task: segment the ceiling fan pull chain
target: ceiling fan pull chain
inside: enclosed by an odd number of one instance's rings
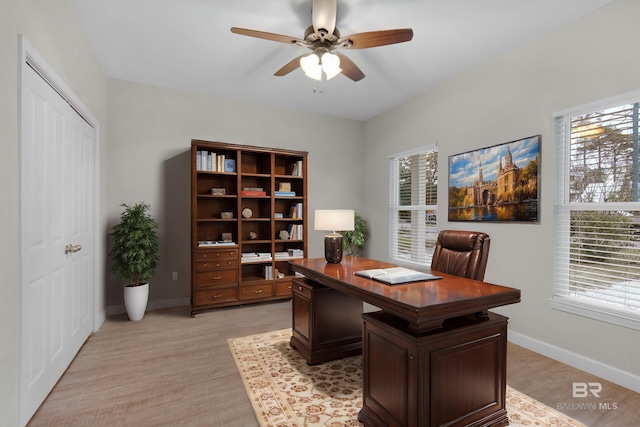
[[[324,92],[324,83],[325,79],[323,74],[321,74],[321,79],[319,80],[312,79],[314,85],[313,89],[313,93],[323,94]],[[319,82],[320,89],[318,91],[316,83]]]

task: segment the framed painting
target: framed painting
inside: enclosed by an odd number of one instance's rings
[[[460,154],[449,156],[448,199],[448,221],[519,222],[538,223],[540,211],[539,189],[540,173],[540,151],[541,136],[537,135]]]

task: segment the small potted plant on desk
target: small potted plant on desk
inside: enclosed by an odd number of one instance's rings
[[[149,291],[149,281],[154,275],[159,262],[159,242],[157,234],[158,224],[148,213],[149,205],[145,203],[137,203],[133,205],[122,204],[124,211],[120,217],[120,222],[113,227],[110,233],[113,240],[113,246],[109,253],[111,260],[111,268],[116,277],[127,281],[124,290],[125,307],[130,320],[135,321],[142,319],[146,310]]]
[[[340,233],[343,237],[343,246],[345,255],[351,255],[362,256],[363,254],[370,231],[368,223],[362,216],[355,212],[354,223],[354,230],[350,231],[341,231]]]

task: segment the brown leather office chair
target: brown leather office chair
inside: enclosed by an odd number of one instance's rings
[[[431,270],[478,280],[484,279],[490,244],[490,239],[488,234],[481,232],[454,230],[442,230],[438,236],[431,264]]]

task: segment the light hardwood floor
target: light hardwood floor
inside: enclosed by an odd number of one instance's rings
[[[123,315],[109,317],[100,330],[89,338],[71,365],[30,422],[28,427],[47,426],[178,426],[252,427],[258,425],[227,345],[227,339],[291,327],[291,301],[212,310],[191,318],[189,306],[148,312],[140,322],[131,322]],[[640,395],[509,343],[507,381],[510,386],[554,408],[582,400],[597,403],[595,409],[571,409],[562,411],[590,426],[636,427],[640,418]],[[572,398],[572,382],[602,382],[603,388],[600,400]],[[601,402],[616,403],[617,409],[606,410],[597,406]]]

